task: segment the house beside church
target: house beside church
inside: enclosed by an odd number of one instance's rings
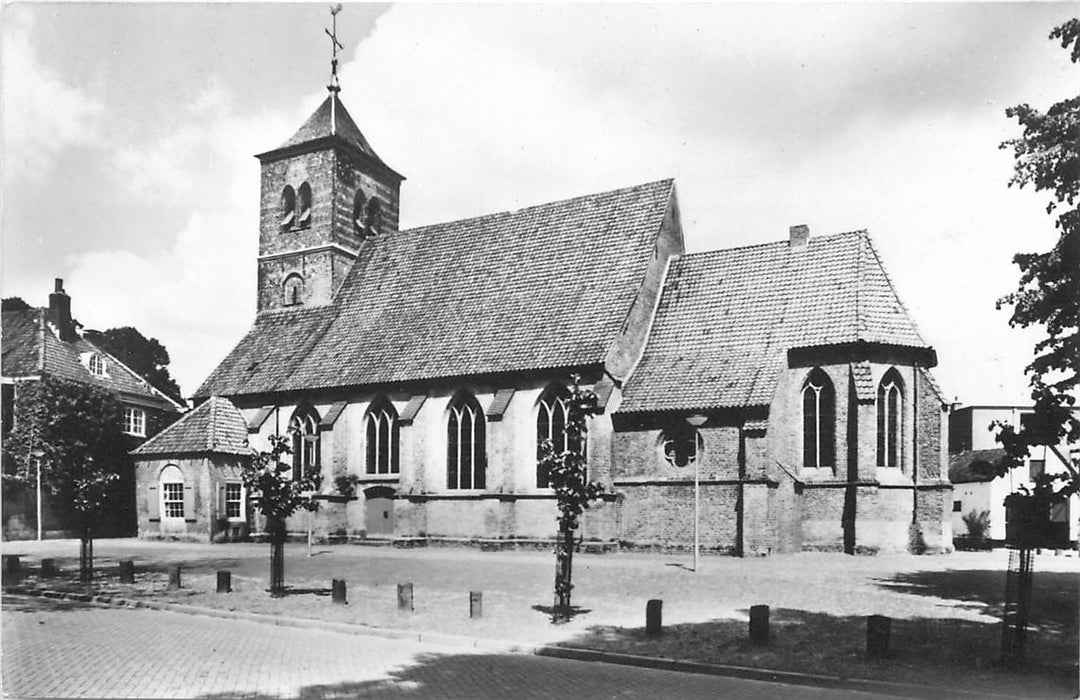
[[[930,372],[937,359],[899,300],[867,232],[814,236],[802,225],[776,243],[686,255],[675,183],[665,180],[452,222],[398,230],[402,176],[377,156],[332,87],[330,95],[290,139],[259,156],[261,171],[257,312],[252,327],[196,391],[195,401],[215,408],[192,412],[172,430],[185,438],[167,450],[148,443],[139,456],[140,535],[213,537],[228,499],[217,495],[234,467],[218,464],[206,435],[226,420],[231,437],[241,415],[251,448],[267,449],[269,436],[292,434],[294,472],[320,468],[326,498],[314,527],[329,539],[383,538],[403,542],[469,541],[504,547],[550,540],[557,530],[554,494],[537,465],[537,442],[547,438],[563,449],[568,388],[574,375],[598,396],[600,413],[589,420],[586,447],[591,477],[604,485],[604,498],[585,513],[581,536],[601,547],[677,548],[691,546],[698,479],[701,544],[708,551],[749,554],[806,550],[883,551],[951,548],[950,487],[945,475],[945,404]],[[307,531],[306,512],[288,523],[296,534]],[[192,502],[176,497],[191,485]],[[171,503],[160,500],[168,483]]]

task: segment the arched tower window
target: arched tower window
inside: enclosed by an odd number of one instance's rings
[[[367,202],[365,222],[368,234],[372,236],[377,236],[381,232],[383,211],[381,202],[375,197],[373,197]]]
[[[352,215],[353,221],[353,229],[356,234],[362,237],[365,235],[365,196],[361,190],[358,188],[354,195]]]
[[[396,411],[390,402],[383,397],[373,402],[365,418],[366,462],[366,473],[371,474],[399,474],[399,458],[398,454],[399,430]]]
[[[879,385],[877,395],[877,465],[884,467],[900,467],[903,403],[903,384],[899,372],[892,367],[883,377]]]
[[[306,182],[301,184],[298,192],[297,213],[297,225],[301,228],[309,227],[311,223],[311,219],[312,195],[310,185]]]
[[[568,438],[566,431],[569,415],[569,406],[570,392],[563,386],[553,386],[545,390],[537,404],[536,431],[537,452],[539,457],[541,444],[546,440],[550,440],[555,453],[560,454],[573,447]],[[547,470],[538,464],[536,485],[541,488],[548,487],[550,483],[550,476]]]
[[[301,406],[295,410],[289,424],[289,431],[292,437],[293,479],[297,480],[315,473],[319,470],[320,456],[319,415],[312,406]]]
[[[300,274],[289,274],[283,285],[283,306],[289,306],[299,305],[303,303],[303,280]]]
[[[486,471],[486,462],[485,417],[479,404],[469,392],[462,392],[452,400],[448,408],[447,423],[447,489],[485,489]]]
[[[294,224],[296,211],[296,194],[292,187],[287,185],[282,191],[281,200],[280,225],[283,230],[291,228]]]
[[[660,453],[664,461],[671,466],[681,468],[693,465],[699,458],[704,448],[704,442],[698,430],[687,424],[677,423],[662,431],[660,437]]]
[[[820,467],[833,466],[835,462],[835,393],[832,382],[822,370],[818,368],[811,372],[802,390],[803,418],[803,465],[807,467]]]

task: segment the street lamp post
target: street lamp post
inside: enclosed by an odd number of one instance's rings
[[[698,561],[699,557],[699,530],[700,508],[700,456],[697,452],[697,444],[698,440],[697,431],[708,419],[703,414],[694,414],[686,418],[687,423],[695,429],[693,437],[695,450],[694,469],[694,538],[693,561],[693,569],[696,574],[699,569]]]
[[[31,455],[34,457],[36,466],[36,513],[37,535],[37,541],[42,541],[43,537],[42,510],[42,493],[41,470],[41,460],[45,453],[39,448],[31,450]]]

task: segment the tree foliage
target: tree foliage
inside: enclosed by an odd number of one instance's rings
[[[183,403],[181,389],[169,373],[170,356],[166,348],[156,338],[147,338],[139,331],[132,327],[110,328],[104,332],[90,331],[84,333],[85,337],[118,359],[142,377],[157,389],[180,403]]]
[[[0,309],[3,311],[23,311],[31,309],[30,305],[21,298],[19,297],[2,298]]]
[[[1019,428],[1003,422],[990,426],[999,430],[997,438],[1008,455],[995,470],[1000,474],[1023,463],[1032,446],[1046,446],[1054,450],[1069,472],[1065,474],[1045,474],[1035,480],[1035,489],[1026,495],[1048,504],[1068,497],[1080,488],[1076,467],[1056,446],[1080,440],[1080,423],[1073,414],[1080,358],[1080,213],[1076,207],[1080,188],[1080,96],[1064,99],[1042,112],[1023,103],[1006,109],[1006,116],[1017,119],[1023,130],[1022,136],[1001,143],[1001,149],[1012,149],[1016,164],[1009,186],[1026,187],[1051,194],[1046,210],[1054,219],[1059,238],[1049,252],[1016,254],[1014,260],[1021,272],[1018,288],[998,301],[998,307],[1012,306],[1011,326],[1043,326],[1047,334],[1035,344],[1033,361],[1026,369],[1030,376],[1035,415]],[[1080,62],[1080,20],[1073,19],[1055,28],[1049,35],[1069,51],[1073,63]]]

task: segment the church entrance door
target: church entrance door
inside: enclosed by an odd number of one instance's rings
[[[365,529],[369,537],[376,536],[389,536],[394,534],[395,528],[395,523],[393,507],[394,490],[387,487],[374,487],[365,491],[366,502],[365,507]]]

